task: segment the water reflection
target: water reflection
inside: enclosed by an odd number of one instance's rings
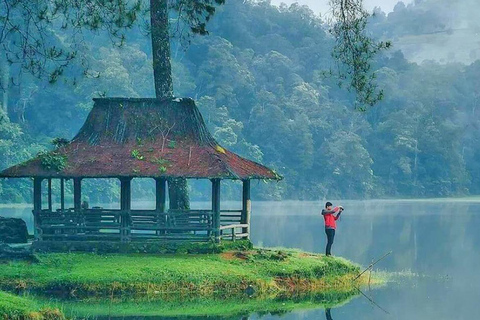
[[[398,276],[395,283],[372,291],[369,295],[381,306],[390,312],[390,319],[478,319],[480,295],[480,274],[475,267],[480,265],[480,201],[342,201],[345,210],[338,225],[333,254],[355,261],[365,266],[388,251],[394,252],[376,267],[391,272],[407,274]],[[283,202],[252,202],[252,240],[255,245],[296,248],[323,254],[325,242],[323,222],[320,212],[323,202],[306,202],[287,201]],[[324,319],[328,316],[343,320],[364,319],[385,319],[386,314],[365,298],[357,298],[345,305],[331,309],[329,313],[321,307],[284,314],[280,317],[285,320]],[[30,232],[32,224],[31,208],[0,209],[0,215],[23,217],[27,222]],[[250,314],[248,319],[278,319],[280,315],[270,314]],[[225,203],[226,208],[234,209],[241,206],[238,202]],[[209,203],[194,203],[195,207],[208,207]]]
[[[332,316],[331,315],[331,308],[326,308],[325,310],[325,314],[326,320],[333,320]]]
[[[112,299],[103,301],[95,300],[73,301],[60,301],[56,304],[61,306],[67,316],[82,319],[201,319],[205,318],[240,319],[252,319],[285,316],[295,310],[322,309],[346,304],[359,294],[354,291],[349,292],[295,296],[265,297],[255,297],[251,298],[244,296],[221,298],[196,298],[172,295],[160,300],[150,299],[139,299],[133,300],[125,298],[121,299]]]

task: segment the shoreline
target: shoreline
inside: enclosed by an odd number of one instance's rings
[[[362,199],[331,199],[332,201],[339,202],[369,202],[376,203],[393,202],[407,202],[405,203],[414,202],[447,202],[451,201],[458,202],[465,202],[480,203],[480,195],[473,195],[469,196],[452,197],[426,198],[384,198]],[[281,203],[299,202],[308,203],[323,204],[324,200],[305,200],[285,199],[283,200],[257,200],[254,202]],[[18,209],[33,208],[33,204],[27,203],[0,203],[0,209]],[[135,202],[142,203],[148,203],[153,201],[146,199],[140,199]],[[225,200],[226,203],[236,203],[242,201],[232,200]],[[208,203],[207,201],[201,200],[191,202],[198,203]]]

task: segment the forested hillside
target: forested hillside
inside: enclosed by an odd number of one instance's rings
[[[353,110],[353,95],[338,87],[336,78],[326,75],[332,64],[330,54],[333,43],[326,30],[327,26],[306,7],[295,6],[276,8],[266,2],[228,0],[209,25],[210,36],[196,37],[186,49],[177,43],[173,44],[174,88],[177,96],[189,96],[195,99],[212,133],[222,146],[276,169],[285,179],[281,182],[252,188],[258,199],[370,198],[375,197],[442,197],[480,193],[480,120],[478,106],[480,94],[480,60],[469,65],[428,61],[418,64],[409,62],[395,47],[376,61],[379,85],[385,90],[385,99],[365,113]],[[2,169],[29,158],[44,149],[53,147],[49,142],[56,137],[73,138],[87,116],[94,96],[154,97],[149,41],[141,30],[132,30],[123,49],[114,48],[107,37],[98,35],[86,44],[91,69],[100,71],[100,78],[76,78],[75,84],[59,82],[52,85],[25,75],[6,89],[0,114],[0,165]],[[29,201],[31,190],[29,181],[9,181],[0,181],[0,196],[3,201]],[[394,37],[404,35],[406,29],[400,26],[407,21],[384,17],[375,19],[371,29],[382,36]],[[108,182],[89,190],[91,198],[101,195],[105,201],[116,196],[117,191],[108,192],[114,182]],[[10,74],[15,74],[15,68],[2,63],[2,74],[8,67]],[[61,38],[61,30],[53,30]],[[67,72],[64,77],[74,79]]]

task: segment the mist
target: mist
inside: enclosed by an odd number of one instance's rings
[[[390,40],[393,44],[393,50],[401,50],[406,58],[412,62],[421,63],[426,60],[432,60],[442,63],[460,62],[468,64],[480,57],[480,21],[477,13],[480,8],[480,2],[472,0],[461,1],[433,0],[398,1],[392,0],[365,0],[364,5],[367,10],[376,13],[375,23],[382,21],[373,32],[384,40]],[[279,5],[283,3],[288,4],[297,3],[307,6],[322,17],[329,17],[329,0],[302,0],[298,1],[290,0],[273,0],[272,4]]]
[[[471,63],[480,57],[480,43],[479,39],[480,29],[480,21],[477,14],[480,9],[480,2],[472,0],[460,1],[434,0],[418,0],[411,4],[405,5],[399,2],[391,12],[387,14],[386,21],[388,25],[396,25],[397,30],[403,30],[394,34],[384,34],[385,38],[391,36],[395,49],[400,49],[410,61],[420,62],[427,60],[434,60],[443,63],[456,62]]]

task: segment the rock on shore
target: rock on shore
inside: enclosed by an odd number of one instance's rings
[[[24,220],[17,218],[10,218],[0,217],[0,242],[9,243],[28,243],[28,233],[26,224]]]

